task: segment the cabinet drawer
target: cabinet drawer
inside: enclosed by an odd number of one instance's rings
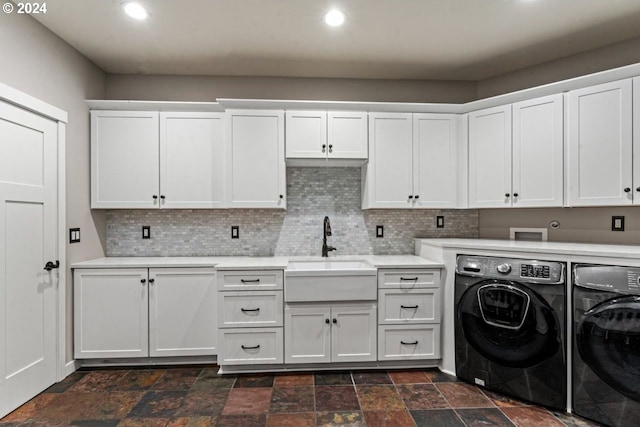
[[[219,340],[220,350],[217,362],[221,365],[254,364],[276,364],[283,363],[283,332],[282,328],[237,328],[233,329],[219,329]]]
[[[385,360],[440,359],[440,325],[400,325],[378,326],[378,360],[381,361]]]
[[[218,314],[218,319],[220,327],[243,327],[282,326],[283,322],[283,291],[239,292],[221,292]]]
[[[378,288],[399,288],[403,289],[428,288],[440,287],[440,269],[387,269],[378,271]]]
[[[283,289],[283,270],[231,270],[227,271],[218,271],[218,289],[222,291],[229,290],[279,290]]]
[[[411,290],[397,289],[379,290],[379,309],[378,320],[380,324],[434,323],[440,323],[440,310],[441,304],[440,293],[440,289],[435,288],[431,289],[423,289]]]

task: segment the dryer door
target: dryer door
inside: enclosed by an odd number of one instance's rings
[[[555,354],[560,346],[558,320],[549,304],[533,290],[517,282],[494,280],[485,280],[472,286],[462,295],[457,308],[457,320],[461,325],[466,341],[479,353],[492,362],[508,367],[525,368],[535,365]]]
[[[640,296],[625,296],[604,301],[585,312],[577,328],[576,339],[578,350],[583,361],[605,382],[614,389],[633,400],[640,402]]]

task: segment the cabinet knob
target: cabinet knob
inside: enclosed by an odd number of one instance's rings
[[[330,320],[329,319],[325,319],[325,323],[328,324],[330,324]]]
[[[417,199],[419,198],[419,195],[415,195],[414,198]]]
[[[625,189],[624,187],[624,192],[627,193],[628,193],[632,190],[628,187],[626,187]]]
[[[409,199],[413,199],[414,196],[413,195],[409,195],[408,197]]]
[[[640,187],[638,187],[637,186],[636,191],[640,192]]]
[[[505,197],[508,198],[510,197],[510,193],[505,193]]]
[[[326,144],[322,144],[322,153],[325,153],[326,151]]]
[[[165,195],[161,195],[160,198],[160,199],[164,200],[165,199]]]
[[[517,197],[520,195],[517,193],[513,193],[513,197]]]
[[[337,324],[337,319],[335,318],[333,318],[332,322],[335,324]]]
[[[280,199],[283,199],[284,197],[281,193],[279,196]]]
[[[149,282],[151,284],[155,282],[155,279],[151,278],[150,277]]]
[[[158,195],[154,195],[151,197],[155,200],[159,199],[158,198]]]
[[[329,146],[329,153],[332,153],[332,149],[333,145],[331,144],[329,144],[328,148]]]
[[[142,279],[139,281],[143,284],[146,283],[146,279]]]

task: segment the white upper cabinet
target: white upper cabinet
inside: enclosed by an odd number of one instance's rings
[[[563,203],[563,98],[562,94],[559,94],[513,104],[512,184],[512,205],[519,207],[561,207]]]
[[[285,191],[284,112],[279,110],[232,110],[227,112],[227,189],[227,206],[231,208],[286,208]]]
[[[147,111],[103,111],[93,110],[91,114],[92,208],[224,208],[224,117],[223,113],[193,112],[175,113]]]
[[[633,78],[633,130],[634,128],[633,137],[633,151],[634,155],[633,160],[633,176],[634,186],[633,198],[634,204],[640,204],[640,77]]]
[[[286,159],[358,160],[365,161],[368,156],[367,112],[306,111],[286,111]]]
[[[632,152],[632,79],[627,79],[568,92],[568,108],[567,112],[568,130],[567,168],[568,172],[568,205],[573,206],[624,205],[631,204],[633,199]]]
[[[161,112],[160,117],[160,184],[161,208],[224,208],[225,172],[225,131],[224,115],[220,113],[203,113]]]
[[[159,128],[159,117],[157,112],[115,111],[91,111],[91,208],[155,208],[159,206],[159,146],[158,142]]]

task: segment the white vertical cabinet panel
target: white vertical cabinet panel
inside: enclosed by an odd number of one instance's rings
[[[217,294],[214,269],[200,268],[151,268],[149,272],[149,353],[150,357],[161,356],[197,356],[217,354]]]
[[[561,207],[563,203],[563,94],[558,94],[513,104],[513,121],[512,186],[513,206],[524,207],[550,207],[554,206]]]
[[[328,157],[335,159],[367,159],[368,151],[367,112],[342,112],[331,111],[327,113],[327,127]]]
[[[377,306],[374,304],[363,304],[359,305],[339,306],[333,306],[331,310],[332,319],[331,332],[332,362],[346,362],[375,361],[377,358],[377,316],[376,318]]]
[[[285,306],[285,363],[324,363],[331,362],[331,307],[322,305],[313,306],[306,305],[302,306]]]
[[[76,359],[130,357],[148,357],[148,294],[147,269],[75,269],[74,274],[74,351]]]
[[[324,159],[327,155],[327,115],[326,111],[287,111],[285,115],[285,121],[286,137],[285,141],[287,158],[315,158]]]
[[[568,178],[569,206],[624,205],[631,204],[633,196],[632,187],[632,80],[628,79],[571,91],[568,95]]]
[[[408,113],[371,113],[369,117],[369,162],[363,177],[364,185],[364,192],[363,207],[368,208],[407,208],[412,206],[412,187],[413,183],[412,160],[412,115]]]
[[[640,204],[640,77],[633,78],[633,161],[633,204]]]
[[[227,178],[227,206],[231,208],[286,208],[285,191],[284,120],[284,112],[277,110],[272,111],[262,110],[233,110],[227,112],[228,122],[227,151],[228,165]]]
[[[457,208],[457,164],[458,160],[457,151],[457,133],[458,119],[456,114],[413,114],[413,183],[414,203],[415,207],[426,208]]]
[[[223,208],[225,200],[225,122],[223,113],[167,112],[161,112],[160,117],[160,180],[161,208]]]
[[[495,207],[506,207],[511,206],[511,105],[507,105],[473,112],[469,114],[469,177],[469,208]]]
[[[115,111],[91,111],[91,208],[155,208],[159,206],[159,148],[158,143],[159,129],[157,112]]]

